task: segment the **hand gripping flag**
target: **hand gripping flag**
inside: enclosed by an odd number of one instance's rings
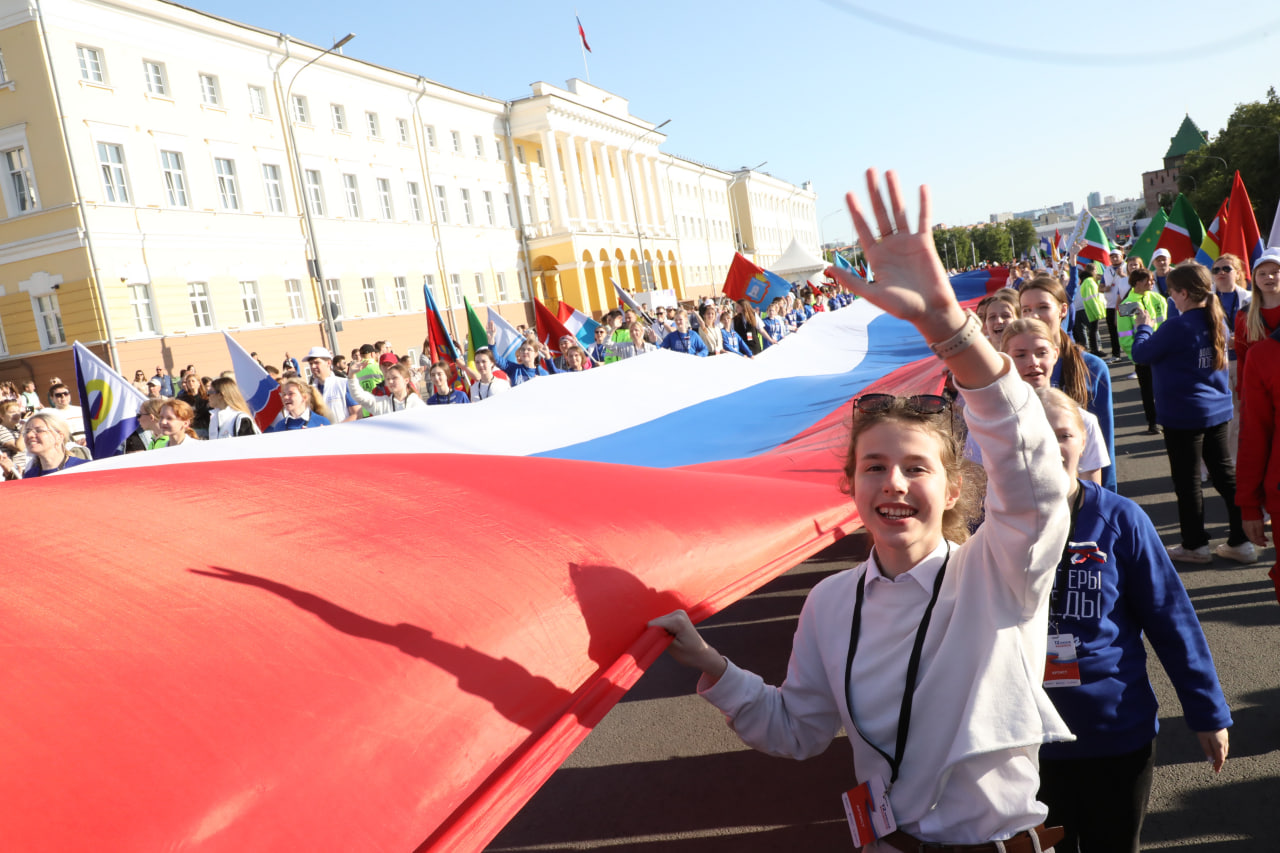
[[[535,298],[536,327],[538,339],[556,356],[560,355],[560,340],[565,336],[574,337],[569,331],[543,303]]]
[[[1237,255],[1244,267],[1246,277],[1251,275],[1252,267],[1263,249],[1261,236],[1248,194],[1239,171],[1236,171],[1230,196],[1228,221],[1222,236],[1221,253]]]
[[[594,331],[601,324],[561,299],[558,309],[558,318],[567,330],[588,350],[594,345]]]
[[[722,292],[735,301],[746,298],[757,310],[767,308],[773,299],[786,296],[791,290],[790,284],[775,274],[764,270],[751,262],[740,253],[735,253]]]
[[[1222,235],[1229,217],[1230,197],[1224,199],[1210,225],[1206,230],[1204,237],[1196,253],[1196,261],[1205,266],[1212,266],[1221,254],[1221,245]]]
[[[1190,201],[1180,192],[1173,202],[1168,219],[1156,247],[1170,251],[1171,261],[1175,264],[1194,258],[1204,239],[1204,228]]]
[[[1157,247],[1162,233],[1169,218],[1161,207],[1130,248],[1128,254],[1130,258],[1136,257],[1141,259],[1145,267],[1150,266],[1153,253]]]
[[[86,444],[93,458],[101,459],[122,453],[126,439],[138,428],[137,413],[139,406],[147,398],[119,374],[78,341],[73,346],[77,388],[84,420]]]
[[[488,308],[488,321],[493,330],[493,334],[490,343],[491,348],[499,365],[514,362],[517,350],[524,342],[526,338],[497,312],[492,308]]]
[[[264,431],[276,421],[283,409],[278,384],[252,356],[228,333],[222,332],[229,352],[237,385],[253,413],[254,420],[260,430]]]
[[[427,325],[427,354],[432,363],[443,360],[452,365],[459,357],[458,348],[449,335],[443,316],[437,306],[429,286],[424,282],[425,309]]]

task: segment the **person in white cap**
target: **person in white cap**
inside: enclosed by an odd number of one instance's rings
[[[347,382],[335,375],[332,370],[332,355],[328,349],[322,346],[315,346],[304,356],[311,372],[311,383],[319,389],[326,405],[339,421],[356,421],[361,409],[359,403],[349,394]]]

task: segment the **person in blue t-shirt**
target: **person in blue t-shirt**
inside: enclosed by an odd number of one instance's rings
[[[469,396],[462,391],[454,388],[450,379],[449,363],[443,361],[439,361],[430,366],[429,377],[432,393],[424,400],[428,406],[466,403],[471,403]]]
[[[513,388],[534,377],[548,375],[548,371],[537,363],[540,351],[545,351],[545,346],[538,343],[534,340],[527,340],[517,349],[515,361],[506,361],[499,363],[499,367],[507,376],[510,383]]]
[[[1211,563],[1213,554],[1247,564],[1256,560],[1256,549],[1244,533],[1240,509],[1235,505],[1236,477],[1228,446],[1228,426],[1234,412],[1228,383],[1227,332],[1220,303],[1214,296],[1208,269],[1190,260],[1171,269],[1168,276],[1169,298],[1179,310],[1153,332],[1148,315],[1140,306],[1134,315],[1133,360],[1151,366],[1157,422],[1162,428],[1179,512],[1181,543],[1168,549],[1175,562]],[[1214,487],[1226,504],[1229,527],[1229,539],[1211,551],[1204,523],[1203,500],[1199,464],[1202,458]]]
[[[692,332],[688,312],[682,308],[676,311],[676,331],[669,333],[661,343],[662,348],[706,358],[709,353],[706,345],[701,336]]]
[[[32,414],[22,426],[22,437],[29,461],[21,479],[30,479],[55,473],[88,461],[71,455],[68,450],[71,440],[70,430],[66,422],[56,415],[46,411]]]
[[[269,433],[315,428],[332,424],[327,408],[318,390],[299,377],[293,376],[280,379],[280,397],[283,408],[282,416],[263,431]]]

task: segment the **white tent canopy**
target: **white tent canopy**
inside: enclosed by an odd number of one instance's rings
[[[794,238],[791,243],[779,259],[770,267],[770,271],[790,280],[806,279],[830,265],[821,258],[813,255],[799,245]]]

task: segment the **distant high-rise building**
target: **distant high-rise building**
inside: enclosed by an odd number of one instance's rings
[[[1100,206],[1102,203],[1102,197],[1100,192],[1095,191],[1088,194],[1087,199],[1087,203],[1088,207],[1092,208]]]

